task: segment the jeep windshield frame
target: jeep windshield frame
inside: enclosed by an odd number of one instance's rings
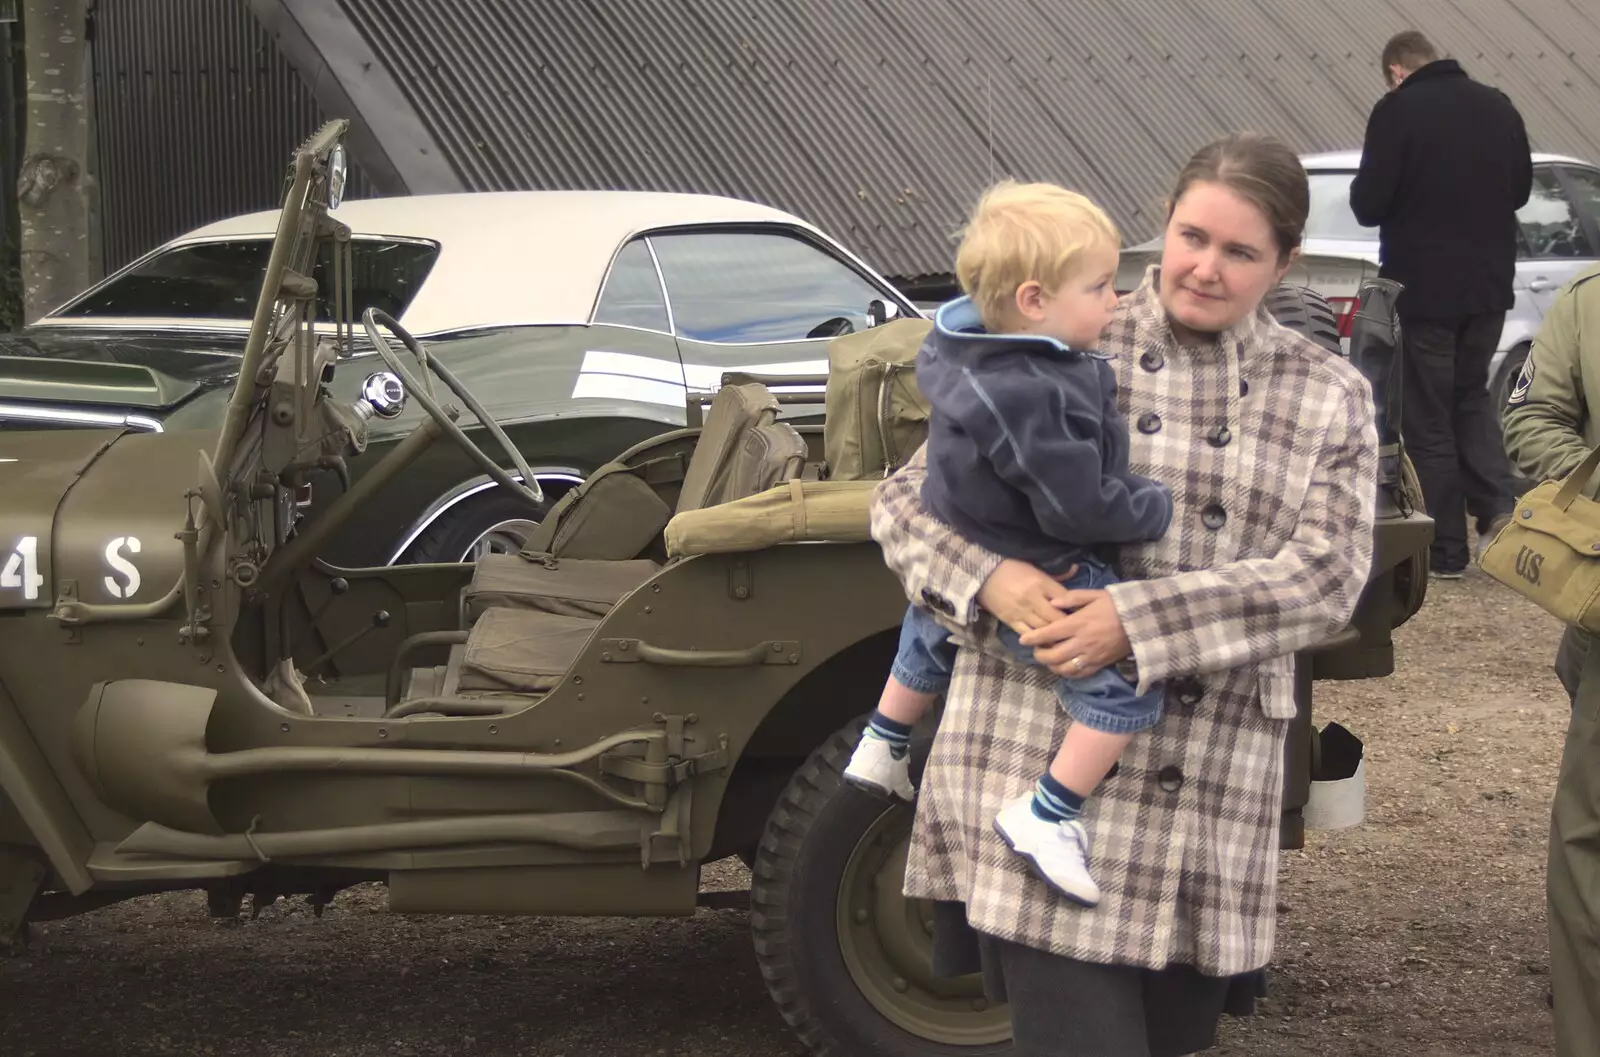
[[[293,300],[284,296],[285,279],[309,281],[316,258],[319,238],[328,219],[331,158],[348,127],[347,119],[335,119],[322,126],[294,155],[277,230],[273,240],[239,370],[212,459],[213,472],[232,477],[234,458],[261,386],[270,341],[275,351],[281,351],[296,335],[302,322],[297,317]],[[343,312],[335,311],[334,320],[342,332],[348,327],[348,306],[341,305]]]

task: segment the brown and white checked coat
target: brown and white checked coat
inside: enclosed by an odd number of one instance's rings
[[[1119,567],[1128,581],[1110,589],[1144,681],[1167,680],[1164,719],[1137,737],[1093,797],[1084,815],[1103,901],[1090,911],[1056,898],[995,835],[991,822],[1006,800],[1027,791],[1049,763],[1069,721],[1057,704],[1048,670],[1010,664],[992,639],[993,619],[976,606],[976,593],[1001,557],[971,545],[921,510],[922,453],[878,488],[871,529],[909,595],[981,649],[962,648],[922,784],[906,878],[908,896],[964,902],[973,927],[989,934],[1083,960],[1155,967],[1186,962],[1211,975],[1230,975],[1264,966],[1273,946],[1285,721],[1294,714],[1292,653],[1333,635],[1348,623],[1370,568],[1377,442],[1370,386],[1355,368],[1274,322],[1264,308],[1204,348],[1178,348],[1157,297],[1153,267],[1139,290],[1123,299],[1101,345],[1118,370],[1119,405],[1130,421],[1132,469],[1170,486],[1176,511],[1165,539],[1121,549]]]

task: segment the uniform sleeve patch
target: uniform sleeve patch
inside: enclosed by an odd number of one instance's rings
[[[1507,402],[1508,406],[1520,405],[1526,401],[1535,373],[1535,363],[1530,355],[1525,361],[1518,377],[1515,385],[1508,397]]]

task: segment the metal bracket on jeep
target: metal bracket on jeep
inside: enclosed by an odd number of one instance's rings
[[[600,757],[599,765],[602,774],[669,790],[700,775],[718,773],[728,768],[727,736],[723,734],[716,749],[687,758],[669,758],[660,762],[617,754],[605,754]]]
[[[72,644],[82,644],[80,604],[77,581],[73,579],[64,579],[59,583],[55,607],[47,618],[56,622],[67,632],[66,641]]]
[[[682,715],[654,714],[653,721],[665,727],[665,737],[653,739],[646,744],[645,757],[607,751],[597,761],[601,774],[643,784],[646,804],[660,812],[660,826],[654,831],[641,834],[641,866],[646,869],[658,861],[684,866],[688,861],[692,842],[690,832],[694,786],[690,782],[695,777],[728,771],[730,765],[729,740],[725,733],[715,736],[716,747],[704,752],[692,752],[701,740],[686,733],[687,728],[699,722],[697,714]]]

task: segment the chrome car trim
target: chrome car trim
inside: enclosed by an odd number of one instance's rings
[[[424,531],[451,509],[467,499],[498,486],[486,475],[481,475],[461,483],[435,500],[417,520],[390,556],[386,564],[394,565]],[[534,467],[534,477],[541,482],[563,482],[573,485],[581,484],[585,478],[578,470],[568,467]],[[509,470],[512,480],[522,481],[522,474]]]
[[[676,334],[675,318],[673,311],[671,298],[666,285],[664,275],[652,239],[646,236],[643,241],[652,261],[660,288],[666,313],[669,334]]]
[[[17,419],[28,421],[71,423],[75,425],[132,428],[147,432],[164,432],[160,420],[144,415],[86,411],[58,408],[42,408],[23,405],[0,404],[0,419]]]

